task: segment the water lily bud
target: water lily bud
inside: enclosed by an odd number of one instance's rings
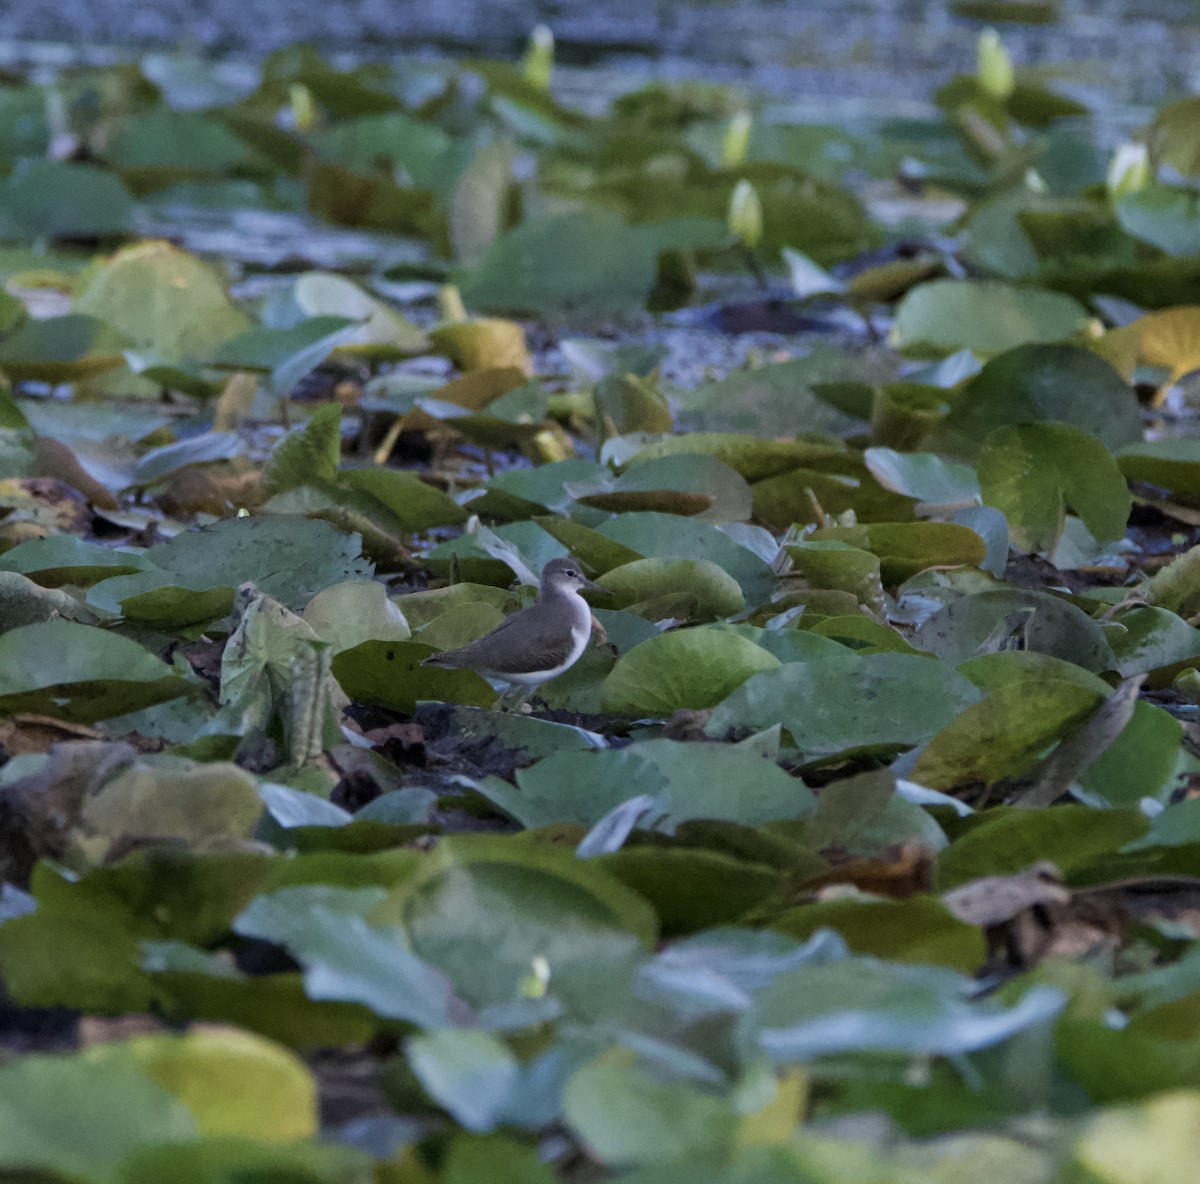
[[[761,239],[763,228],[763,213],[761,203],[756,190],[750,182],[744,179],[738,182],[732,193],[728,214],[728,225],[731,233],[742,241],[748,248],[753,249]]]
[[[1106,178],[1106,187],[1111,199],[1115,200],[1142,190],[1151,181],[1151,168],[1147,146],[1139,143],[1125,142],[1118,146],[1110,162]]]
[[[311,130],[316,124],[316,110],[311,91],[306,85],[297,83],[290,86],[289,96],[292,118],[295,129],[301,132]]]
[[[438,290],[438,302],[442,323],[459,323],[466,322],[469,318],[458,287],[449,283]]]
[[[742,164],[746,157],[753,123],[753,116],[748,111],[739,111],[732,116],[727,125],[723,136],[721,152],[721,165],[726,168],[735,168]]]
[[[977,81],[984,92],[999,101],[1007,100],[1013,92],[1015,84],[1015,73],[1012,61],[996,29],[988,28],[981,33],[977,45]]]
[[[544,90],[549,89],[554,61],[554,38],[551,29],[544,24],[538,24],[531,32],[529,42],[521,66],[525,78],[533,85]]]

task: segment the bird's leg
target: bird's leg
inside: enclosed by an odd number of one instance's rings
[[[536,685],[527,685],[519,688],[518,692],[513,701],[510,710],[517,712],[522,711],[537,689]]]

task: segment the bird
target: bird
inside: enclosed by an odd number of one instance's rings
[[[592,629],[592,609],[579,593],[584,589],[607,595],[609,591],[586,577],[578,561],[569,557],[550,559],[541,572],[538,599],[534,605],[511,614],[493,631],[461,648],[434,654],[423,660],[422,665],[456,669],[470,669],[525,690],[513,707],[517,709],[543,683],[565,672],[578,661],[586,648]],[[503,703],[508,691],[499,698],[498,705]]]

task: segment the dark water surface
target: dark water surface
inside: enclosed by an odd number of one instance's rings
[[[827,119],[843,118],[850,102],[862,113],[895,112],[926,101],[934,83],[973,64],[975,39],[985,22],[957,15],[954,4],[908,0],[743,0],[733,3],[662,0],[540,0],[229,0],[8,0],[0,3],[0,60],[92,55],[116,48],[155,47],[254,57],[297,41],[310,40],[326,49],[368,58],[411,52],[516,54],[534,23],[545,22],[556,32],[562,69],[556,82],[565,96],[589,105],[649,78],[702,77],[805,103]],[[1021,7],[1041,9],[1049,23],[997,23],[1018,62],[1044,68],[1052,80],[1092,106],[1115,112],[1148,108],[1173,95],[1200,89],[1200,0],[1051,0]]]

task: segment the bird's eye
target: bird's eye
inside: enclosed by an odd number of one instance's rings
[[[568,569],[565,574],[571,578],[575,578],[578,576],[578,572],[573,569]]]

